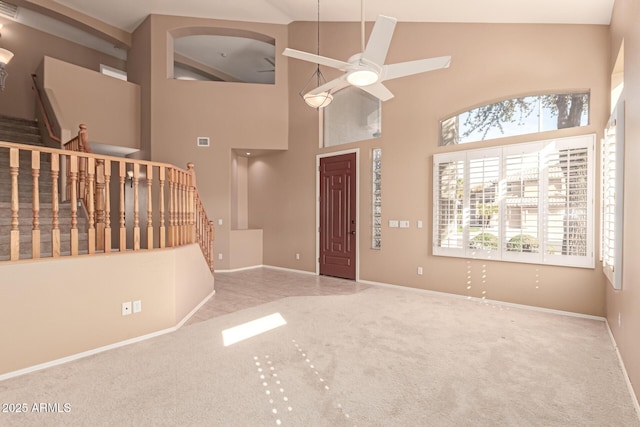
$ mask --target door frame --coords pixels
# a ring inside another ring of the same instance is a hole
[[[360,234],[362,228],[360,225],[360,157],[360,148],[354,148],[345,150],[316,154],[316,163],[315,167],[316,175],[315,191],[316,195],[316,225],[315,229],[316,271],[316,275],[319,275],[320,267],[320,237],[319,233],[320,225],[320,159],[329,157],[333,157],[341,155],[355,153],[356,157],[356,218],[356,255],[355,260],[356,264],[355,268],[356,274],[355,280],[359,282],[360,278]]]

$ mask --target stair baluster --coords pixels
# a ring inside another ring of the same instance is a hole
[[[40,201],[39,197],[40,195],[39,186],[40,164],[40,151],[31,151],[31,162],[33,183],[32,194],[32,210],[33,214],[32,225],[32,258],[36,259],[40,258],[40,236],[39,219]]]

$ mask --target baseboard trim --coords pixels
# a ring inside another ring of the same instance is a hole
[[[303,270],[292,269],[288,268],[273,266],[269,265],[265,265],[262,267],[276,270],[290,272],[304,274],[317,276],[318,275],[316,272],[312,272]]]
[[[621,367],[626,384],[639,421],[640,421],[640,403],[637,395],[630,380],[623,360],[613,333],[610,327],[608,320],[605,319],[605,324],[616,353],[620,367]]]
[[[174,332],[181,328],[209,299],[215,295],[215,289],[210,294],[203,299],[198,305],[179,322],[176,326],[164,329],[137,337],[118,342],[57,359],[0,375],[0,382],[12,378],[75,361],[80,359],[98,354],[107,351],[112,350],[132,344],[138,343],[146,340]]]
[[[228,273],[237,272],[255,269],[265,267],[264,265],[253,265],[255,266],[250,266],[233,269],[216,269],[215,268],[214,273]]]
[[[364,280],[359,280],[360,283],[376,286],[407,290],[422,293],[450,297],[460,299],[468,300],[481,303],[510,307],[547,313],[580,318],[605,322],[606,318],[604,317],[566,311],[533,306],[521,304],[512,303],[501,301],[468,296],[450,293],[417,288],[380,282]]]
[[[214,296],[216,292],[215,289],[207,296],[193,309],[176,325],[175,329],[179,329],[205,304]]]
[[[90,350],[47,362],[0,375],[0,381],[31,373],[37,371],[71,362],[77,360],[128,345],[176,331],[178,327],[172,327],[141,336],[100,347]]]
[[[215,270],[215,273],[229,273],[238,272],[256,269],[261,268],[265,268],[289,272],[305,274],[313,275],[317,275],[317,272],[310,272],[309,271],[293,269],[275,266],[267,265],[254,265],[256,266],[251,266],[234,269]]]

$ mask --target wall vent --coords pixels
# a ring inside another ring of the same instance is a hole
[[[200,147],[209,147],[210,145],[210,138],[208,137],[197,137],[197,146]]]
[[[16,19],[18,14],[18,7],[15,5],[0,0],[0,15],[7,17],[11,19]]]

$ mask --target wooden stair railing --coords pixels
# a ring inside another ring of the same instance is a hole
[[[50,139],[58,144],[61,144],[61,139],[54,133],[50,118],[44,103],[44,99],[38,85],[36,73],[31,75],[33,83],[32,89],[35,91],[36,101],[40,115],[42,116],[48,136]]]
[[[79,255],[78,203],[81,199],[87,212],[87,253],[109,253],[113,250],[126,251],[150,250],[198,243],[211,271],[213,271],[213,225],[207,216],[195,184],[195,171],[192,162],[184,170],[169,164],[99,155],[88,152],[55,149],[10,143],[0,141],[0,150],[8,150],[10,181],[10,251],[8,258],[12,261],[20,259],[20,225],[20,211],[18,180],[20,169],[19,157],[21,152],[31,152],[31,170],[22,172],[32,174],[31,246],[33,259],[44,257],[40,250],[40,231],[41,219],[39,185],[41,181],[49,179],[53,188],[51,204],[51,257]],[[61,163],[66,165],[67,186],[69,194],[70,217],[68,223],[62,224],[59,216],[60,204],[57,194]],[[40,170],[40,160],[42,152],[51,155],[51,170]],[[69,250],[61,251],[61,235],[68,232]],[[112,236],[112,222],[117,224],[118,231]],[[86,127],[81,128],[78,139],[86,135]]]

